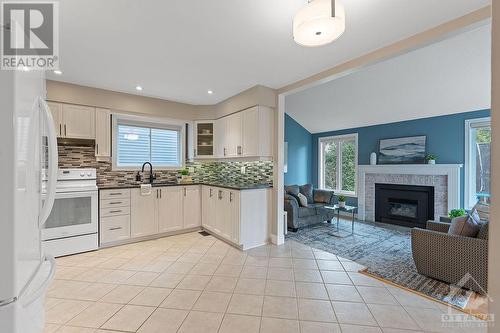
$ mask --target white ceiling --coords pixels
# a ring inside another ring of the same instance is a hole
[[[315,87],[285,97],[285,111],[311,133],[316,133],[427,117],[471,111],[490,108],[491,96],[491,25],[488,24],[440,42],[365,68],[357,72]]]
[[[273,88],[279,88],[386,45],[488,5],[490,0],[342,0],[346,8],[347,25],[345,34],[337,41],[327,46],[318,48],[306,48],[296,45],[292,38],[292,19],[294,14],[307,0],[219,0],[215,1],[199,0],[60,0],[60,57],[62,76],[47,75],[51,79],[136,94],[135,86],[139,84],[144,87],[143,95],[195,104],[214,104],[255,85],[260,84]],[[213,95],[206,94],[208,89],[215,90]]]

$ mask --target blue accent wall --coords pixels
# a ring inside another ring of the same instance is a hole
[[[312,154],[312,135],[303,127],[287,114],[285,114],[285,142],[288,142],[288,171],[284,175],[284,179],[285,185],[298,184],[312,183],[312,170],[311,168],[313,159]]]
[[[314,185],[318,186],[318,139],[322,137],[354,133],[358,133],[358,165],[368,165],[371,152],[378,152],[379,140],[383,139],[424,135],[427,135],[427,153],[431,153],[438,156],[437,163],[444,164],[465,164],[465,120],[490,116],[490,110],[476,111],[407,121],[327,132],[312,135],[312,162],[308,169],[304,169],[296,172],[301,174],[307,170],[311,170],[312,174],[311,178]],[[461,204],[463,207],[464,187],[464,172],[462,168],[461,177]],[[291,159],[290,154],[294,152],[289,150],[289,161],[296,158]]]

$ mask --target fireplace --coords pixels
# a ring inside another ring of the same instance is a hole
[[[409,227],[416,227],[425,228],[428,220],[434,220],[434,186],[428,186],[405,185],[387,184],[381,184],[375,183],[375,221],[380,222],[394,224]]]

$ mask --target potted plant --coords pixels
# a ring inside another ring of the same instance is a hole
[[[444,222],[451,223],[452,219],[458,217],[465,216],[467,213],[465,209],[453,209],[449,212],[448,217],[441,217],[441,222]]]
[[[433,154],[429,154],[426,156],[426,160],[428,164],[436,164],[436,162],[437,156]]]
[[[346,203],[346,199],[345,196],[341,195],[339,196],[338,197],[338,206],[342,208],[344,208]]]
[[[190,174],[189,169],[185,168],[183,170],[182,168],[179,172],[181,176],[181,182],[188,182],[192,181],[192,177],[190,177]]]

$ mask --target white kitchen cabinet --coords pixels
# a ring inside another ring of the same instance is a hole
[[[63,134],[62,129],[62,105],[61,103],[51,102],[47,102],[48,105],[53,119],[55,128],[57,135],[57,137],[62,137]]]
[[[110,159],[111,153],[111,114],[109,109],[96,108],[95,113],[95,155],[98,161],[105,161]]]
[[[206,228],[211,230],[215,230],[215,217],[216,207],[217,193],[217,189],[211,186],[202,185],[202,225]]]
[[[100,200],[100,210],[99,237],[101,246],[105,246],[110,244],[114,244],[130,239],[130,189],[118,189],[114,190],[101,190],[99,194]]]
[[[182,186],[183,196],[183,223],[184,229],[190,228],[197,227],[201,226],[201,195],[199,186]]]
[[[63,137],[67,138],[84,139],[95,139],[95,108],[86,106],[66,104],[62,104],[62,127]]]
[[[268,223],[270,214],[271,200],[270,190],[266,189],[244,190],[242,191],[217,187],[210,187],[206,186],[203,192],[203,227],[210,232],[245,250],[251,248],[266,244],[268,237]],[[209,200],[209,188],[213,189],[215,200],[215,204],[212,204],[213,200]]]
[[[151,194],[147,195],[141,195],[140,189],[136,188],[131,189],[131,205],[130,209],[131,219],[131,237],[139,237],[151,235],[158,233],[157,203],[157,195],[159,198],[159,193],[157,188],[153,188]]]
[[[261,106],[257,106],[217,119],[213,125],[214,135],[213,133],[214,156],[218,158],[236,158],[245,157],[268,158],[273,156],[274,132],[274,114],[273,109]]]
[[[256,106],[241,112],[242,116],[242,134],[240,155],[244,157],[271,157],[273,154],[273,143],[274,131],[273,133],[274,115],[273,110],[269,108],[260,106]]]
[[[226,239],[231,240],[231,232],[232,228],[231,223],[234,221],[231,221],[230,206],[229,197],[229,193],[226,189],[218,188],[217,191],[216,214],[215,213],[216,222],[216,226],[215,230],[219,233],[219,235]]]
[[[242,244],[240,240],[240,226],[241,222],[240,215],[240,205],[241,207],[240,198],[240,191],[233,190],[229,190],[229,210],[230,232],[228,232],[231,241],[236,244]]]
[[[196,121],[194,124],[194,157],[202,159],[207,158],[213,158],[215,155],[215,143],[214,139],[215,125],[215,121]]]
[[[183,210],[183,191],[182,187],[159,187],[158,212],[159,232],[168,232],[180,230],[184,228],[183,217],[184,208]]]
[[[226,152],[227,150],[225,145],[226,143],[226,133],[227,121],[227,117],[223,117],[215,121],[214,130],[214,134],[215,156],[219,158],[223,158],[226,156]]]

